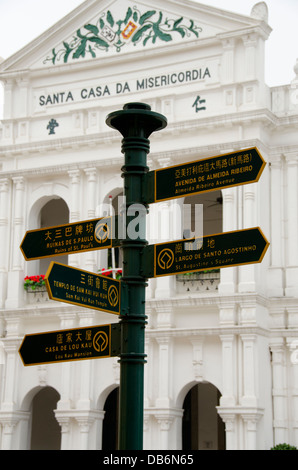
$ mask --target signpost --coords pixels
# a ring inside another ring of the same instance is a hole
[[[33,334],[25,336],[19,350],[19,353],[25,366],[30,366],[39,364],[54,363],[87,359],[104,358],[118,356],[120,352],[120,328],[119,324],[111,324],[109,325],[104,325],[74,329],[55,331],[50,332]]]
[[[145,176],[144,197],[147,203],[155,202],[197,194],[258,181],[266,164],[256,147],[244,150],[186,163],[152,171]]]
[[[121,296],[120,289],[121,285],[120,281],[90,272],[82,270],[58,263],[51,262],[45,277],[45,281],[50,299],[60,301],[94,309],[101,310],[118,315],[120,314]]]
[[[21,244],[20,248],[24,256],[27,261],[31,260],[82,252],[100,249],[105,249],[120,246],[120,241],[116,238],[117,230],[117,217],[108,217],[100,218],[68,224],[40,229],[27,231]]]
[[[148,246],[144,251],[143,266],[144,275],[147,277],[157,277],[189,272],[195,272],[199,271],[261,262],[267,250],[269,244],[259,227],[254,228],[211,235],[200,238],[186,239]]]
[[[142,207],[142,184],[144,176],[148,172],[147,157],[150,147],[148,138],[150,134],[165,127],[168,123],[164,116],[151,111],[150,106],[142,103],[132,103],[124,106],[123,110],[110,114],[106,121],[107,125],[119,131],[123,135],[122,150],[124,154],[124,164],[122,168],[124,181],[124,194],[126,198],[127,215],[129,212],[129,207],[138,205],[139,209],[138,223],[139,229],[139,235],[133,239],[127,237],[122,241],[123,261],[123,274],[122,281],[127,288],[127,302],[123,302],[121,320],[122,338],[120,360],[119,438],[119,450],[143,450],[143,419],[145,343],[145,326],[146,322],[145,309],[145,296],[146,280],[141,271],[141,254],[147,242],[143,237],[146,232],[146,221],[147,205]],[[135,216],[126,216],[126,228]]]
[[[123,134],[122,151],[124,155],[123,177],[124,181],[125,213],[121,231],[123,259],[123,274],[121,282],[93,273],[52,262],[45,277],[49,298],[120,315],[120,324],[109,325],[29,335],[25,337],[20,349],[20,354],[25,365],[102,357],[120,356],[119,446],[120,450],[141,450],[143,446],[143,411],[145,347],[145,290],[148,278],[261,262],[269,245],[259,227],[148,246],[145,239],[148,204],[258,181],[266,163],[255,147],[231,153],[148,172],[147,157],[150,147],[149,137],[153,132],[165,128],[168,122],[163,115],[152,112],[150,106],[142,103],[131,103],[124,106],[123,110],[112,113],[106,119],[107,125]],[[120,246],[120,240],[115,236],[118,216],[101,218],[26,232],[20,248],[26,260],[30,260]],[[133,227],[138,226],[139,232],[132,237],[129,230],[131,221]],[[137,206],[138,213],[137,224],[134,220]]]

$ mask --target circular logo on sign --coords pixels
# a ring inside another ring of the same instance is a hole
[[[118,304],[118,291],[116,287],[111,285],[108,291],[108,299],[111,306],[114,307]]]
[[[108,335],[103,331],[98,331],[95,335],[93,339],[93,345],[94,349],[98,352],[103,352],[107,347],[109,342]]]
[[[157,261],[160,268],[164,270],[169,269],[172,265],[174,261],[174,254],[172,250],[168,248],[166,248],[159,253]]]
[[[110,234],[110,230],[108,225],[107,222],[98,222],[96,225],[94,235],[95,235],[95,239],[100,243],[102,243],[106,241],[109,238]]]

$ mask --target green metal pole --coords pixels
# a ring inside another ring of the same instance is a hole
[[[143,444],[144,375],[145,351],[145,327],[146,323],[145,308],[145,289],[148,281],[142,276],[141,265],[141,256],[143,248],[147,245],[146,236],[146,215],[148,211],[148,206],[143,204],[143,190],[142,186],[144,174],[148,172],[147,161],[150,145],[148,138],[151,133],[167,126],[167,119],[162,115],[151,111],[150,106],[143,103],[129,103],[124,106],[123,110],[109,114],[106,120],[107,125],[119,131],[123,135],[122,146],[125,162],[121,172],[124,179],[124,193],[126,204],[126,235],[121,244],[123,252],[123,274],[122,278],[124,297],[122,301],[120,321],[121,325],[120,385],[119,422],[119,441],[118,446],[120,450],[143,450]]]

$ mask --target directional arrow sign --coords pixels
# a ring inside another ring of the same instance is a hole
[[[40,364],[89,359],[101,358],[118,356],[120,353],[120,324],[112,324],[110,325],[105,325],[75,329],[64,330],[33,334],[25,336],[19,350],[19,353],[25,366]]]
[[[111,278],[58,263],[52,262],[51,263],[45,277],[45,282],[50,299],[82,306],[119,315],[120,313],[121,296],[120,291],[121,282]]]
[[[261,262],[265,254],[269,244],[259,227],[243,230],[205,236],[201,238],[186,239],[177,241],[147,246],[143,256],[143,273],[145,278],[155,277],[220,268]]]
[[[256,182],[259,178],[266,164],[256,147],[248,149],[182,164],[149,172],[145,177],[145,181],[144,202],[150,203],[197,194],[239,185]]]
[[[114,236],[117,232],[117,227],[118,217],[105,217],[63,225],[28,231],[27,231],[21,244],[20,248],[26,260],[31,260],[88,251],[97,249],[110,248],[116,246],[120,246],[120,241]]]

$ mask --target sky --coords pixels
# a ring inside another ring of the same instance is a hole
[[[49,28],[83,2],[82,0],[0,0],[0,57],[6,59],[26,45]],[[268,86],[276,86],[290,83],[295,77],[293,68],[298,58],[298,30],[297,26],[298,12],[298,0],[266,0],[269,11],[269,24],[273,30],[266,45],[265,79]],[[220,8],[249,16],[252,8],[259,0],[203,0],[194,2]],[[3,99],[0,84],[0,119],[2,115]]]

